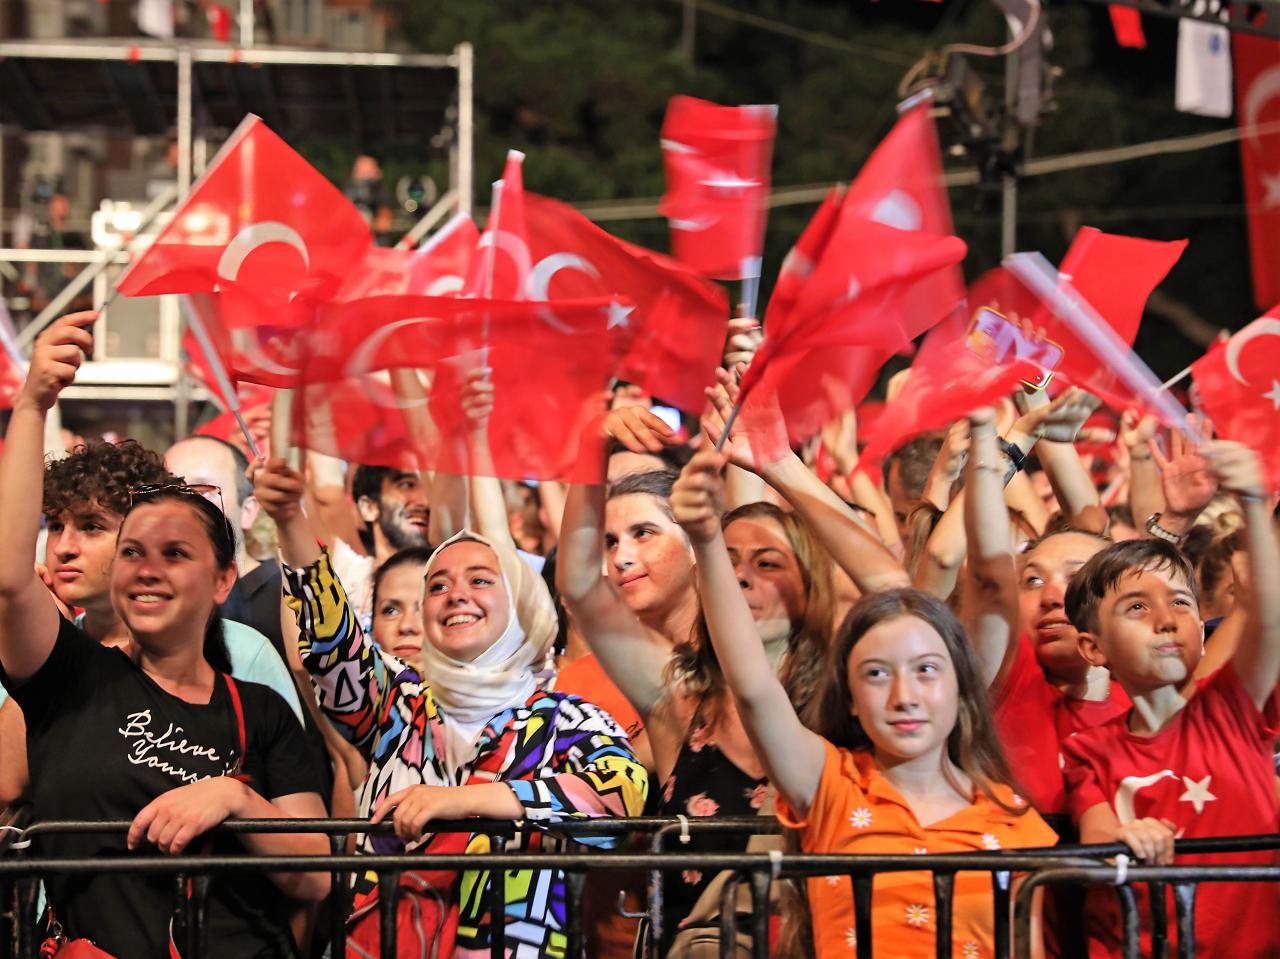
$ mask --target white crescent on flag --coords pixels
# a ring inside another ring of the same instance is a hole
[[[309,267],[309,251],[301,236],[292,227],[278,221],[263,221],[244,226],[228,244],[221,255],[217,267],[217,273],[219,277],[230,282],[236,281],[243,262],[251,252],[268,243],[284,243],[299,251],[305,266]]]

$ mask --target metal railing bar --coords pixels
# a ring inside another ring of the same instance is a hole
[[[993,873],[992,878],[993,906],[993,944],[996,956],[1008,956],[1010,945],[1010,899],[1012,883],[1012,873],[1004,870]]]
[[[565,876],[567,919],[567,942],[566,955],[571,959],[586,959],[582,918],[582,909],[586,878],[586,872],[568,871]]]
[[[769,959],[769,950],[770,893],[772,882],[772,870],[755,869],[750,873],[750,885],[752,901],[752,949],[753,959]]]
[[[1199,886],[1193,882],[1178,882],[1173,884],[1173,890],[1177,928],[1177,959],[1194,959],[1196,950],[1194,913],[1196,894]]]
[[[505,959],[506,896],[506,873],[502,870],[491,870],[489,872],[489,884],[488,888],[490,919],[490,959]],[[491,836],[491,854],[502,854],[506,848],[506,837],[500,834]]]
[[[1114,887],[1120,903],[1123,938],[1122,945],[1122,959],[1139,959],[1140,939],[1140,915],[1133,886],[1127,884]]]
[[[855,920],[856,959],[872,959],[872,925],[871,906],[873,894],[873,875],[857,875],[852,877]]]
[[[736,871],[729,874],[721,888],[720,897],[719,934],[719,951],[720,959],[734,959],[737,952],[737,894],[742,875]]]
[[[1159,882],[1152,882],[1148,888],[1148,906],[1151,918],[1151,959],[1167,959],[1168,945],[1167,937],[1168,921],[1166,894],[1166,884]]]
[[[379,940],[379,955],[385,959],[395,959],[398,948],[398,902],[400,891],[400,871],[393,869],[379,870],[378,881]]]
[[[345,950],[347,916],[350,910],[346,901],[347,893],[346,873],[339,870],[332,870],[330,874],[331,885],[330,894],[327,898],[328,912],[327,917],[331,946],[336,956],[340,945]],[[347,840],[347,834],[343,832],[330,834],[330,851],[333,856],[343,855]]]
[[[935,954],[938,959],[952,959],[952,896],[954,891],[955,875],[948,873],[933,873],[933,882],[935,906]]]

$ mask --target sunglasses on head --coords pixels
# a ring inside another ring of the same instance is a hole
[[[146,484],[132,487],[128,490],[131,508],[137,500],[144,500],[166,494],[171,494],[214,502],[209,494],[216,494],[217,498],[216,502],[220,511],[225,514],[225,507],[221,490],[218,486],[209,484],[166,483],[168,484]]]

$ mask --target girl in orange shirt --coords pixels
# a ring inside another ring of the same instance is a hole
[[[865,597],[849,612],[834,642],[818,735],[802,725],[757,640],[722,537],[717,509],[724,456],[708,450],[695,456],[677,483],[670,503],[694,548],[701,601],[715,651],[747,731],[779,797],[779,816],[785,824],[800,830],[803,850],[814,853],[920,854],[1053,845],[1058,837],[1010,786],[1011,778],[996,738],[977,661],[962,626],[943,603],[917,590],[895,589]],[[872,906],[876,957],[933,957],[937,930],[930,872],[878,875]],[[952,934],[956,959],[986,959],[994,954],[990,878],[982,874],[961,873],[954,888]],[[818,959],[852,955],[857,940],[848,878],[819,877],[808,882]],[[972,420],[971,482],[987,471],[1004,473],[994,454],[994,426],[989,416],[978,415]]]

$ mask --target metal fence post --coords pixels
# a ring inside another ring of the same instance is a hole
[[[719,925],[719,959],[736,959],[737,924],[737,911],[736,907],[737,891],[741,877],[738,872],[732,871],[727,875],[726,880],[721,889]]]
[[[207,874],[199,874],[190,879],[189,894],[185,908],[186,918],[186,942],[187,950],[183,955],[183,959],[203,959],[208,955],[207,918],[207,909],[211,883],[211,877]]]
[[[1194,959],[1196,951],[1195,932],[1195,904],[1198,884],[1194,882],[1174,882],[1173,889],[1177,927],[1177,959]]]
[[[571,871],[565,873],[567,920],[567,946],[566,955],[572,959],[583,959],[585,952],[582,909],[586,878],[586,872]]]
[[[955,873],[934,872],[932,877],[935,901],[935,955],[940,959],[952,959],[952,902],[955,880]]]
[[[756,869],[750,875],[752,902],[752,949],[753,959],[768,959],[770,952],[769,931],[770,909],[770,893],[773,876],[770,869]]]
[[[1123,938],[1122,951],[1123,959],[1139,959],[1141,916],[1137,905],[1135,891],[1132,886],[1125,884],[1116,886],[1115,890],[1121,905]]]
[[[992,877],[993,905],[993,942],[996,959],[1007,959],[1010,955],[1010,897],[1012,881],[1012,874],[1007,871],[996,871]]]
[[[337,956],[345,953],[346,929],[346,919],[350,910],[348,906],[347,874],[334,870],[331,874],[331,887],[327,902],[329,934],[331,946],[331,955]],[[345,831],[329,835],[331,854],[337,856],[344,852],[348,835]]]
[[[490,921],[490,959],[505,959],[505,926],[506,922],[505,871],[490,869],[488,890]],[[491,851],[497,855],[506,850],[506,838],[498,833],[490,837]]]
[[[871,905],[873,889],[873,875],[860,873],[852,876],[855,919],[856,959],[872,959],[872,928]]]
[[[1152,882],[1147,885],[1151,926],[1151,959],[1167,959],[1168,945],[1168,915],[1166,897],[1166,884],[1161,882]]]
[[[400,889],[400,870],[380,871],[378,875],[379,919],[380,928],[379,949],[380,959],[397,959],[398,940],[398,900]]]

